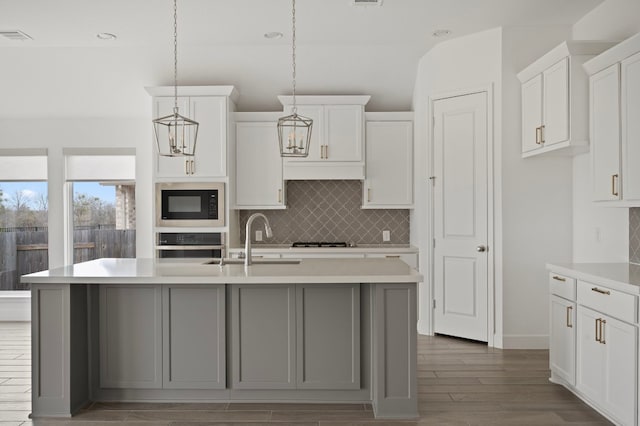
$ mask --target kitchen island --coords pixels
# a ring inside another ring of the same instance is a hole
[[[91,401],[218,402],[371,402],[377,418],[417,418],[416,345],[416,287],[423,277],[399,259],[304,259],[298,264],[213,265],[202,259],[101,259],[23,276],[22,281],[32,284],[32,417],[68,417]]]

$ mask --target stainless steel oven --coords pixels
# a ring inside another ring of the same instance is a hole
[[[197,227],[201,226],[220,227],[225,226],[224,207],[224,183],[219,182],[201,183],[156,183],[156,226],[176,226]]]
[[[156,252],[158,258],[222,258],[226,256],[225,237],[225,233],[208,233],[157,233],[157,239]]]

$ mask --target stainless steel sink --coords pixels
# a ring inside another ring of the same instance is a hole
[[[302,259],[293,259],[271,258],[255,258],[251,259],[253,264],[300,264]],[[222,260],[223,265],[239,265],[244,264],[244,259],[230,258],[225,258],[223,259],[216,259],[205,262],[204,264],[219,265]]]

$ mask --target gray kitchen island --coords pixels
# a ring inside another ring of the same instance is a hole
[[[416,336],[416,291],[422,276],[399,259],[304,259],[298,264],[211,265],[200,259],[101,259],[23,276],[21,281],[32,284],[32,417],[69,417],[92,401],[205,402],[311,402],[336,403],[371,402],[377,418],[417,418]]]

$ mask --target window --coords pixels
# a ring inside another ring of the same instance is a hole
[[[67,180],[71,185],[72,222],[73,226],[73,263],[108,257],[113,258],[135,257],[136,226],[135,203],[135,156],[129,155],[68,155],[67,160]]]
[[[29,290],[28,284],[19,283],[21,275],[48,269],[48,187],[46,181],[47,168],[45,156],[0,156],[0,291],[10,291]]]

